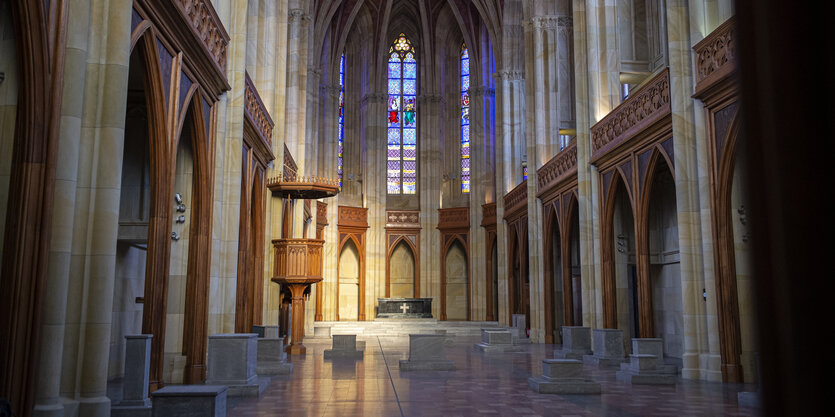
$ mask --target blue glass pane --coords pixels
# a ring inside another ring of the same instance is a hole
[[[461,75],[469,75],[469,59],[462,59],[461,62]]]
[[[465,75],[461,77],[461,91],[469,89],[470,85],[470,79],[469,75]]]
[[[409,160],[414,161],[416,158],[416,146],[414,145],[404,145],[403,147],[403,151],[402,153],[404,161],[408,161]]]
[[[400,62],[400,58],[398,54],[399,53],[393,52],[390,55],[390,62]]]
[[[391,60],[388,64],[388,78],[391,79],[397,79],[401,77],[401,64],[397,62],[391,62]]]
[[[404,106],[403,108],[405,111],[409,111],[414,112],[416,109],[416,101],[415,96],[407,96],[403,97]]]
[[[469,57],[468,53],[468,49],[465,47],[463,47],[462,52],[462,59],[468,59]]]
[[[461,118],[462,124],[469,124],[469,108],[467,107],[463,108],[462,109]]]
[[[389,79],[388,82],[388,90],[389,94],[394,95],[399,95],[400,93],[401,84],[399,79]]]
[[[407,112],[403,112],[403,115],[404,127],[411,128],[417,127],[416,126],[416,113],[412,111],[405,111]]]
[[[415,129],[411,128],[404,128],[403,131],[403,143],[406,144],[416,144],[416,133]],[[389,136],[391,136],[390,132]],[[391,128],[390,131],[391,132]]]
[[[404,79],[403,82],[403,91],[404,95],[415,95],[416,93],[416,80]]]
[[[400,143],[400,133],[398,128],[391,128],[391,126],[388,130],[388,144],[391,145],[399,145]]]
[[[405,62],[416,62],[412,53],[410,52],[411,53],[407,53],[405,58],[404,61]]]
[[[343,138],[343,125],[340,121],[340,123],[338,126],[338,135],[340,142]]]
[[[399,111],[400,109],[400,99],[399,95],[390,95],[388,101],[388,110],[392,111]]]
[[[408,78],[412,79],[416,78],[416,67],[417,69],[416,63],[407,63],[405,64],[404,65],[404,75],[403,73],[404,78]]]

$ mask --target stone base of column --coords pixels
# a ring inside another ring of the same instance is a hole
[[[482,329],[482,342],[474,345],[476,350],[487,353],[504,353],[521,352],[522,349],[512,344],[512,334],[509,330],[487,329]]]
[[[454,362],[446,359],[445,352],[445,335],[425,334],[410,334],[410,355],[408,360],[400,360],[399,365],[401,371],[423,371],[456,370]]]
[[[630,383],[634,385],[674,385],[676,382],[676,376],[668,373],[664,373],[659,369],[658,364],[659,359],[656,355],[648,354],[631,354],[629,364],[621,364],[621,370],[616,372],[616,379],[623,382]]]

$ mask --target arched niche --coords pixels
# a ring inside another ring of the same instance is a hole
[[[673,171],[659,150],[655,150],[651,159],[643,194],[642,215],[646,217],[642,222],[647,237],[645,247],[648,291],[650,295],[648,301],[651,306],[651,329],[645,329],[643,337],[649,336],[663,339],[665,359],[680,366],[684,348],[682,287],[679,248],[678,219]]]
[[[337,313],[338,320],[349,321],[355,321],[359,319],[361,265],[359,248],[354,239],[349,238],[342,246],[338,260],[338,309]]]
[[[414,251],[412,245],[405,239],[401,239],[395,246],[390,255],[389,268],[388,272],[390,279],[389,296],[393,298],[410,298],[415,297],[415,289],[416,265]]]
[[[455,239],[450,242],[444,258],[443,266],[444,268],[444,280],[443,284],[445,296],[443,302],[444,302],[445,320],[469,320],[470,301],[469,290],[469,270],[467,250],[463,241],[459,239]]]
[[[545,258],[545,337],[546,343],[561,343],[560,328],[564,322],[564,281],[563,241],[559,219],[559,203],[552,203],[546,206],[544,234],[545,239],[543,243]]]

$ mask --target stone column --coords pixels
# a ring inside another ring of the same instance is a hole
[[[485,320],[487,315],[486,304],[486,290],[487,280],[492,281],[492,276],[487,276],[489,272],[486,268],[487,259],[484,258],[487,248],[486,234],[485,229],[481,227],[482,215],[482,204],[495,201],[495,173],[494,164],[495,153],[493,131],[495,89],[483,86],[470,89],[471,110],[470,129],[470,191],[469,195],[470,213],[470,258],[472,294],[475,307],[472,311],[473,320]],[[474,66],[471,59],[471,74]],[[487,59],[482,55],[482,59]]]
[[[123,409],[125,415],[131,411],[150,410],[151,404],[149,395],[151,343],[152,335],[126,335],[125,368],[122,391],[123,392],[122,401],[115,406],[112,414],[116,414],[116,409]]]
[[[43,315],[40,345],[39,369],[33,416],[63,416],[64,404],[60,396],[74,398],[75,385],[61,387],[61,374],[75,372],[75,351],[71,343],[64,344],[68,318],[67,314],[68,290],[71,272],[70,267],[74,262],[72,253],[73,233],[76,227],[75,208],[78,190],[79,153],[81,145],[82,124],[88,69],[88,55],[91,18],[89,1],[69,2],[64,82],[61,111],[61,132],[58,142],[58,153],[54,193],[56,203],[53,210],[50,246],[43,306]],[[64,363],[65,348],[73,353],[67,355],[68,363]],[[71,337],[76,336],[77,327],[69,331]]]

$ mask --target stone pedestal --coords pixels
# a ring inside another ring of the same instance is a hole
[[[582,360],[585,355],[592,355],[591,344],[591,329],[588,327],[574,326],[562,326],[562,339],[563,343],[561,349],[554,350],[554,357],[558,359],[571,359]]]
[[[543,359],[543,375],[539,377],[532,377],[528,379],[529,387],[538,393],[557,394],[601,394],[601,385],[591,380],[583,378],[583,364],[580,360],[568,359]]]
[[[661,372],[658,365],[660,360],[656,355],[650,354],[630,354],[630,363],[625,363],[621,365],[621,370],[615,373],[617,380],[633,384],[652,385],[670,385],[675,384],[676,380],[675,375]]]
[[[125,335],[125,369],[122,388],[123,392],[122,401],[111,407],[111,415],[115,417],[150,417],[152,412],[151,403],[148,395],[149,383],[151,347],[152,335]]]
[[[455,365],[451,360],[447,360],[445,354],[445,335],[425,334],[410,334],[409,350],[409,360],[400,360],[400,371],[420,371],[455,370]]]
[[[673,365],[669,365],[664,362],[663,345],[663,339],[659,338],[632,338],[633,354],[645,354],[654,355],[658,358],[657,363],[657,370],[662,373],[673,375],[676,375],[678,371],[677,366]]]
[[[257,339],[257,364],[256,371],[257,375],[269,375],[288,374],[292,373],[293,368],[293,364],[287,362],[287,355],[284,349],[284,337],[278,338],[261,338]]]
[[[474,345],[476,350],[488,353],[498,353],[521,352],[522,349],[512,344],[512,334],[509,330],[491,329],[482,329],[482,342]]]
[[[342,358],[363,359],[363,351],[357,349],[356,335],[333,335],[333,340],[332,349],[324,350],[324,359]]]
[[[592,329],[593,342],[593,355],[586,355],[582,358],[584,362],[602,367],[618,367],[622,363],[626,361],[623,345],[623,334],[622,330],[614,329]]]
[[[227,386],[201,385],[172,385],[153,392],[153,417],[226,417]]]
[[[514,344],[527,344],[531,343],[528,337],[527,333],[527,329],[526,318],[524,314],[512,314],[512,326],[510,330],[512,334],[512,340]]]
[[[227,396],[259,396],[270,382],[267,378],[259,379],[256,373],[257,367],[257,335],[253,333],[247,334],[221,334],[209,336],[206,385],[224,385],[228,386]]]

